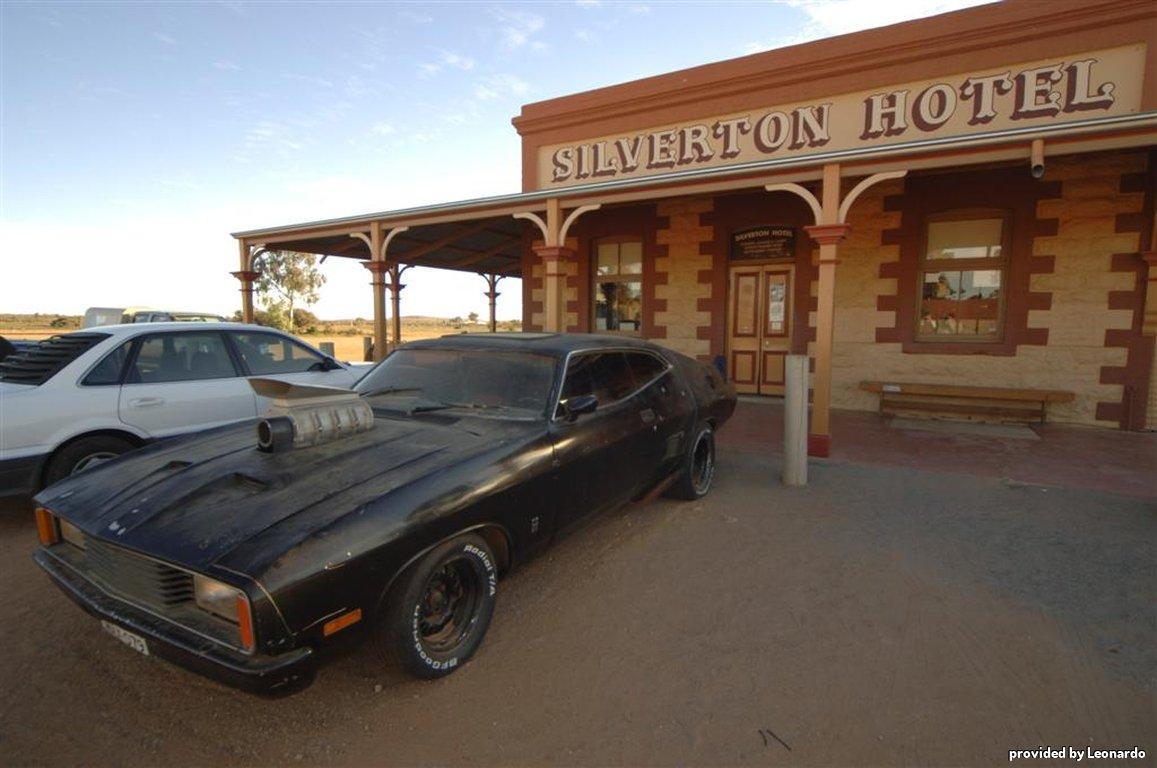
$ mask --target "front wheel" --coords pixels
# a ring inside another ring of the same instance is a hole
[[[684,462],[683,469],[668,493],[673,497],[685,500],[693,500],[705,497],[710,490],[715,474],[715,452],[714,433],[709,425],[705,425],[698,431]]]
[[[381,654],[418,678],[436,678],[448,675],[471,658],[482,642],[493,614],[496,598],[497,574],[493,553],[483,539],[474,535],[464,535],[438,546],[400,577],[399,582],[391,589],[379,622],[376,640]]]
[[[134,445],[125,439],[110,435],[94,435],[78,439],[58,451],[48,463],[44,477],[45,487],[67,477],[99,465],[133,449]]]

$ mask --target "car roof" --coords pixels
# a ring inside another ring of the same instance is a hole
[[[607,348],[632,348],[656,350],[656,345],[641,339],[624,335],[571,333],[503,332],[499,333],[461,333],[406,343],[405,348],[438,348],[473,349],[497,351],[506,350],[529,350],[548,354],[561,355],[580,350]]]
[[[258,331],[285,334],[278,329],[263,326],[233,322],[184,322],[174,321],[165,322],[134,323],[96,326],[58,335],[68,336],[72,333],[102,333],[121,338],[139,333],[178,331],[192,332],[216,330],[247,331]]]

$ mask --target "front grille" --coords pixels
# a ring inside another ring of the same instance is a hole
[[[91,576],[109,590],[128,600],[159,611],[167,611],[194,600],[193,577],[191,573],[171,567],[161,562],[138,555],[90,536],[85,536],[84,558]]]

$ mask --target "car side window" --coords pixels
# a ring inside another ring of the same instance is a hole
[[[290,339],[275,334],[256,332],[237,332],[231,334],[240,355],[252,375],[270,375],[306,372],[312,370],[317,370],[324,361],[322,356]]]
[[[113,385],[120,384],[125,365],[133,341],[129,341],[122,344],[105,356],[83,379],[82,384],[94,386],[101,385]]]
[[[639,388],[647,385],[667,369],[668,365],[653,354],[642,352],[632,352],[627,354],[628,361],[635,383]]]
[[[176,333],[149,335],[140,338],[138,351],[130,371],[130,383],[153,383],[212,379],[232,377],[238,375],[220,333]]]
[[[565,403],[569,398],[584,395],[594,395],[597,399],[600,408],[618,401],[630,395],[636,389],[626,357],[621,351],[587,353],[572,357],[569,363],[560,400],[560,405]]]

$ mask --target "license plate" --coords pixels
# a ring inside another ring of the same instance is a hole
[[[105,620],[101,620],[101,625],[104,631],[111,635],[127,646],[147,656],[149,652],[147,643],[145,639],[124,629],[117,625]]]

